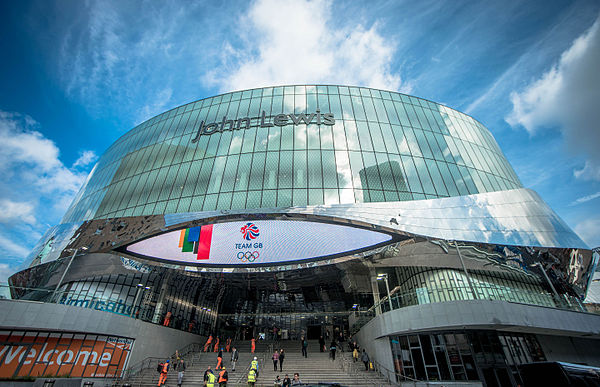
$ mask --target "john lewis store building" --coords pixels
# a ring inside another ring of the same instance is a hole
[[[91,376],[111,375],[147,356],[165,355],[210,333],[241,340],[264,334],[268,340],[276,330],[283,339],[316,338],[328,331],[354,335],[392,380],[464,381],[488,385],[512,385],[521,382],[517,364],[535,361],[558,360],[600,365],[600,317],[586,312],[582,303],[598,258],[535,192],[523,187],[489,131],[475,119],[450,108],[412,96],[368,88],[305,85],[263,88],[229,93],[183,105],[144,122],[121,137],[102,156],[59,225],[50,228],[31,253],[28,267],[10,277],[13,300],[1,301],[8,312],[0,319],[3,350],[0,361],[11,363],[1,374],[28,375],[52,372]],[[74,353],[55,360],[60,351],[37,357],[43,344]],[[80,352],[100,344],[96,358],[79,356]],[[29,312],[27,323],[13,316]],[[54,317],[59,311],[78,320]]]

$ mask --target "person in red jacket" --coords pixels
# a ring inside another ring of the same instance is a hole
[[[251,353],[254,353],[256,348],[256,341],[254,337],[251,340]]]
[[[159,380],[157,386],[159,387],[162,385],[164,385],[166,381],[169,368],[169,360],[168,360],[163,364],[162,371],[161,369]]]
[[[219,374],[218,382],[220,387],[224,387],[227,386],[228,378],[228,374],[224,366],[222,369]]]

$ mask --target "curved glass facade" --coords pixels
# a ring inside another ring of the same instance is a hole
[[[329,332],[353,335],[397,380],[520,380],[516,364],[546,356],[541,347],[554,336],[599,335],[582,302],[599,258],[536,193],[523,187],[488,130],[471,117],[433,102],[397,93],[365,88],[305,85],[263,88],[229,93],[184,105],[144,122],[121,137],[102,156],[60,224],[50,229],[30,254],[28,267],[9,278],[13,298],[63,304],[75,314],[86,308],[111,313],[201,335],[211,334],[243,341],[254,337],[298,339],[302,336],[315,340]],[[578,328],[564,328],[566,317]],[[507,327],[520,333],[510,334],[499,332]],[[134,335],[143,341],[143,331]]]
[[[100,159],[85,185],[63,219],[63,223],[102,218],[234,209],[283,207],[327,204],[419,200],[520,188],[521,184],[488,130],[471,117],[442,105],[403,94],[358,87],[302,85],[264,88],[229,93],[187,104],[157,116],[139,125],[115,142]],[[332,114],[336,124],[331,125],[320,119],[302,120],[302,114],[309,118],[316,112]],[[226,129],[197,137],[199,128],[211,122]],[[294,116],[284,125],[273,125],[274,119],[281,114]],[[236,124],[242,129],[233,130]]]

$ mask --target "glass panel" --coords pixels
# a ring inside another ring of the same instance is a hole
[[[293,168],[292,170],[293,152],[291,151],[280,151],[279,170],[279,188],[291,188],[292,186]],[[290,198],[291,198],[291,193],[289,194]],[[278,201],[279,204],[279,198]]]
[[[265,167],[265,171],[264,180],[263,184],[265,189],[277,189],[277,181],[279,161],[279,152],[267,152]],[[263,198],[263,204],[265,199]]]
[[[294,188],[307,188],[307,178],[308,174],[307,169],[306,155],[306,151],[294,151],[294,159],[293,163],[294,177]],[[306,192],[304,195],[306,196]]]
[[[322,175],[321,158],[321,151],[308,151],[308,159],[307,157],[308,165],[308,186],[312,188],[319,188],[323,187]],[[309,194],[309,202],[310,200],[310,192]]]
[[[266,152],[258,152],[253,154],[251,173],[250,171],[249,189],[253,190],[254,189],[263,189],[263,182],[264,168],[266,156]]]

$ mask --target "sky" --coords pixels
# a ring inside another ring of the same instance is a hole
[[[57,224],[100,155],[116,140],[135,125],[173,107],[222,92],[284,84],[343,84],[399,91],[441,103],[473,116],[491,131],[525,187],[535,190],[591,248],[600,244],[600,1],[522,1],[500,0],[478,1],[333,1],[329,0],[183,1],[137,1],[23,0],[0,2],[0,118],[0,284],[23,265],[24,258],[47,229]]]

